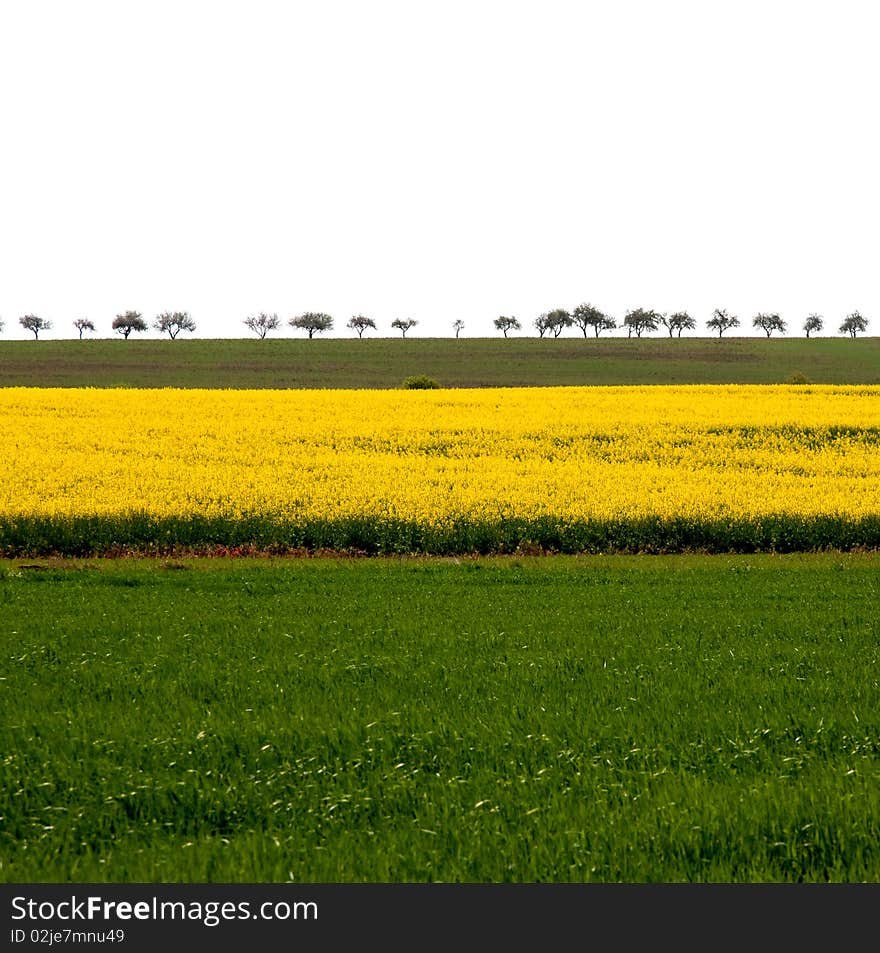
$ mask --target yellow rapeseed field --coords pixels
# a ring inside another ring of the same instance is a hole
[[[340,390],[0,389],[0,522],[22,518],[119,517],[136,513],[157,519],[194,516],[236,521],[254,515],[290,524],[353,519],[405,520],[430,528],[465,521],[534,520],[548,517],[562,525],[586,521],[623,521],[649,517],[703,521],[788,515],[802,519],[822,515],[851,518],[880,515],[880,387],[872,386],[695,386],[537,388],[410,391]]]

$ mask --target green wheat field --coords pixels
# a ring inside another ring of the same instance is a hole
[[[92,340],[0,341],[0,386],[89,387],[310,388],[398,388],[407,376],[429,375],[445,387],[627,385],[720,383],[779,384],[798,374],[817,384],[880,384],[880,337],[846,338],[665,337],[625,338],[618,337],[541,339],[529,337],[499,338],[450,338],[278,339]]]
[[[0,564],[0,614],[3,644],[0,878],[7,882],[194,882],[877,881],[880,877],[880,555],[827,553],[790,555],[198,560],[8,560]]]

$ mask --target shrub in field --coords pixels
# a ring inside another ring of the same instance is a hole
[[[813,383],[808,377],[801,372],[797,371],[796,372],[792,372],[786,380],[785,383],[791,385],[805,385]]]
[[[439,389],[440,385],[436,380],[426,375],[416,375],[405,378],[402,385],[406,389]]]

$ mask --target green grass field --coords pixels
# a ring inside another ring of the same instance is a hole
[[[572,557],[440,560],[244,560],[3,563],[0,584],[3,650],[1,879],[5,882],[560,881],[880,881],[880,556],[825,554],[788,556]]]
[[[783,383],[796,372],[816,383],[880,384],[880,338],[690,338],[672,339],[659,337],[631,339],[621,338],[496,338],[332,339],[252,339],[0,341],[0,386],[274,388],[396,388],[408,376],[426,374],[447,387],[710,383]]]

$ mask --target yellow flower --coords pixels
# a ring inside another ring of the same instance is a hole
[[[8,388],[0,391],[0,520],[32,516],[118,516],[140,511],[154,517],[201,516],[237,519],[253,514],[290,521],[395,518],[435,527],[466,520],[554,518],[562,523],[609,519],[659,518],[729,519],[775,514],[857,516],[880,514],[880,387],[856,386],[698,386],[543,388],[416,391],[292,390],[266,391]]]

